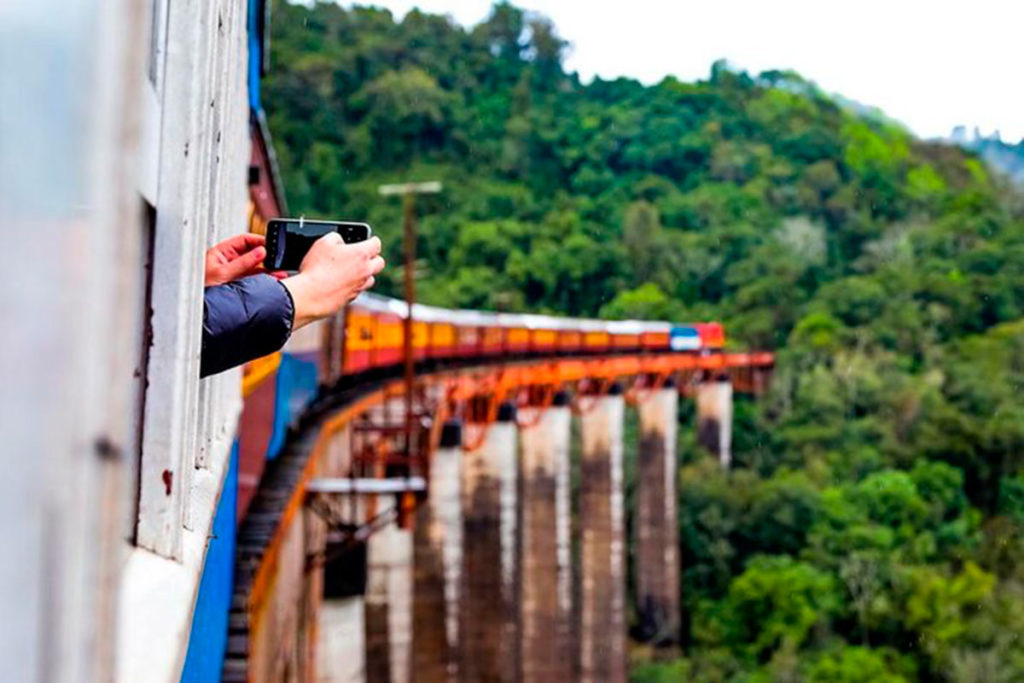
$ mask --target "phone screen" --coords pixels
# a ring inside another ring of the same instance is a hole
[[[366,223],[342,221],[325,221],[298,219],[275,219],[268,221],[265,266],[269,270],[276,271],[280,270],[297,271],[303,259],[316,240],[331,232],[338,232],[345,243],[353,243],[368,240],[372,232],[370,226]]]

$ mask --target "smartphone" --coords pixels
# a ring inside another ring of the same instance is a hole
[[[331,232],[337,232],[346,244],[364,241],[370,238],[372,231],[368,224],[360,222],[311,220],[300,218],[298,219],[271,219],[267,225],[265,268],[270,271],[296,271],[307,253],[317,239]]]

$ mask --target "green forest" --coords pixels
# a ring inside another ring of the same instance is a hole
[[[437,305],[589,316],[724,322],[733,349],[774,349],[778,360],[770,393],[758,401],[738,400],[731,472],[695,447],[692,428],[681,428],[679,494],[685,628],[673,659],[635,647],[632,675],[636,681],[1024,681],[1024,199],[971,151],[920,140],[884,115],[857,113],[791,71],[746,74],[717,61],[703,82],[663,81],[650,87],[629,79],[582,81],[562,66],[567,44],[548,19],[499,3],[485,22],[469,29],[415,10],[399,22],[388,11],[323,4],[308,7],[278,2],[274,7],[271,64],[263,95],[292,214],[369,220],[383,240],[390,264],[377,289],[396,294],[401,280],[401,202],[377,195],[378,183],[441,179],[444,192],[420,199],[417,274],[420,299]]]

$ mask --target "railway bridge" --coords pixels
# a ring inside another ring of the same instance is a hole
[[[614,681],[627,678],[627,534],[632,534],[634,592],[640,639],[669,647],[678,641],[680,600],[675,478],[679,398],[696,400],[699,442],[728,465],[732,390],[756,393],[763,389],[772,365],[771,354],[675,354],[556,357],[437,369],[416,376],[413,432],[406,434],[404,381],[370,376],[346,378],[311,406],[308,418],[264,473],[238,532],[238,552],[224,680],[268,681],[300,679],[392,681],[567,680]],[[636,472],[631,511],[625,510],[625,459]],[[626,411],[635,411],[637,427],[630,443],[624,439]]]

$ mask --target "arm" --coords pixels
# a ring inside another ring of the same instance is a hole
[[[278,350],[284,345],[293,328],[295,308],[290,295],[280,282],[268,275],[256,275],[224,284],[206,288],[204,292],[204,312],[200,377],[215,374]]]
[[[363,243],[347,245],[336,232],[317,240],[303,261],[298,274],[280,281],[268,275],[257,275],[207,288],[204,292],[204,316],[200,375],[205,377],[279,350],[293,331],[314,321],[334,314],[360,293],[374,284],[374,276],[386,265],[380,256],[381,242],[375,237]]]

